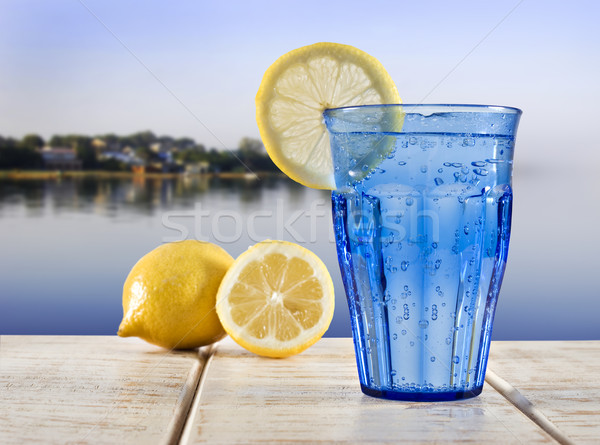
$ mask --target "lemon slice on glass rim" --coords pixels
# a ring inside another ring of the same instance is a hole
[[[309,250],[291,242],[266,240],[251,247],[236,259],[223,278],[217,294],[216,312],[225,330],[239,345],[256,354],[272,357],[285,357],[302,352],[321,338],[329,326],[333,316],[335,301],[333,284],[327,268],[319,258]]]
[[[306,186],[321,189],[335,189],[334,171],[327,130],[323,120],[324,109],[361,105],[401,103],[395,84],[380,62],[375,58],[355,47],[334,43],[322,42],[293,50],[280,57],[266,71],[256,97],[256,117],[261,137],[269,155],[275,164],[290,178]]]

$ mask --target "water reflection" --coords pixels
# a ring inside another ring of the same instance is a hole
[[[336,293],[336,310],[328,336],[350,336],[349,316],[333,241],[329,192],[307,188],[281,177],[271,177],[253,181],[242,178],[186,177],[169,178],[78,176],[44,180],[0,179],[0,334],[114,334],[121,319],[121,291],[127,273],[140,257],[163,242],[186,238],[204,239],[221,244],[234,258],[260,239],[272,238],[297,242],[315,252],[324,262],[332,275]],[[600,328],[595,315],[600,311],[594,259],[600,247],[596,232],[600,209],[595,203],[600,201],[600,189],[593,185],[593,175],[579,174],[557,186],[554,174],[527,174],[515,176],[516,195],[508,265],[498,304],[493,339],[600,339]]]
[[[135,212],[146,215],[152,215],[158,210],[190,206],[208,192],[221,194],[225,199],[235,196],[233,200],[251,204],[262,201],[263,193],[285,187],[289,192],[287,197],[293,202],[298,202],[306,190],[303,186],[279,176],[271,176],[255,180],[243,178],[228,178],[201,176],[165,177],[167,178],[136,176],[131,178],[83,176],[41,180],[0,179],[0,212],[6,211],[10,206],[22,205],[27,209],[29,217],[41,214],[39,210],[47,206],[57,213],[64,211],[95,212],[115,217],[122,211]]]
[[[310,189],[277,176],[251,180],[240,178],[190,176],[176,177],[124,177],[78,176],[43,180],[0,179],[0,334],[91,334],[114,335],[121,318],[121,291],[126,274],[140,257],[163,242],[194,238],[218,243],[235,257],[259,240],[273,238],[297,242],[314,251],[327,265],[333,276],[338,298],[338,308],[329,335],[350,336],[348,317],[333,241],[328,192]],[[309,212],[318,206],[318,220]]]

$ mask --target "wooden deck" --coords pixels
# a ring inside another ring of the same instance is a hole
[[[43,443],[162,443],[166,444],[288,442],[491,443],[600,443],[600,342],[493,342],[484,391],[479,397],[463,401],[426,403],[388,401],[365,396],[360,391],[351,339],[324,339],[300,355],[284,359],[267,359],[249,353],[228,339],[212,347],[190,352],[168,352],[139,340],[114,337],[24,336],[1,336],[0,341],[0,444]]]

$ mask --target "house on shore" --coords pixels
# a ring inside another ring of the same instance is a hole
[[[202,161],[194,163],[189,163],[185,164],[185,173],[188,174],[205,174],[209,172],[209,163],[205,161]]]
[[[125,153],[121,151],[107,151],[98,156],[98,160],[106,160],[113,159],[122,163],[132,165],[136,165],[143,164],[142,160],[136,157],[134,152]]]
[[[40,151],[45,169],[52,170],[80,170],[82,167],[82,161],[77,158],[77,154],[75,150],[71,148],[61,147],[52,147],[46,146]]]
[[[92,139],[91,143],[90,143],[98,155],[105,152],[117,152],[121,150],[120,142],[108,142],[101,138],[95,137],[97,138]]]
[[[99,138],[95,138],[90,142],[91,146],[95,149],[97,153],[105,151],[107,148],[107,143],[103,140]]]

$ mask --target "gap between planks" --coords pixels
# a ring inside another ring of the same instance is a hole
[[[488,367],[486,374],[485,381],[521,412],[558,442],[563,445],[573,445],[576,443],[564,433],[555,425],[523,395],[519,391],[506,381],[500,377]]]
[[[199,350],[197,359],[188,375],[171,420],[167,428],[167,431],[162,442],[163,445],[176,445],[186,443],[189,436],[189,430],[194,419],[200,397],[202,386],[206,376],[208,368],[217,348],[218,343]]]
[[[198,359],[189,373],[183,390],[165,436],[164,445],[184,445],[188,444],[193,425],[199,406],[202,390],[210,365],[218,347],[219,342],[199,351]],[[517,409],[558,442],[563,445],[573,445],[576,443],[564,433],[555,425],[523,395],[510,384],[488,368],[486,372],[485,381]]]

